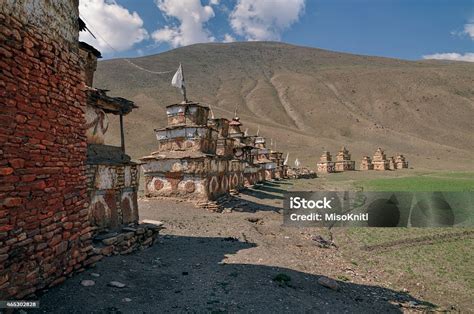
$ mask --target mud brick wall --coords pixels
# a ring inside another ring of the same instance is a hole
[[[74,271],[93,261],[87,258],[92,247],[90,243],[91,234],[87,214],[87,194],[85,180],[86,137],[83,127],[85,123],[84,114],[86,99],[83,91],[84,79],[77,53],[78,25],[78,1],[69,1],[2,0],[0,6],[0,256],[0,300],[21,298],[35,291],[61,282]]]
[[[138,222],[138,211],[137,196],[139,181],[139,170],[137,164],[130,163],[117,165],[111,164],[87,164],[87,186],[90,203],[88,215],[88,219],[93,227],[95,234],[107,230],[116,230],[125,225]]]

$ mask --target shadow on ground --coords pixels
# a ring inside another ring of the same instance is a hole
[[[277,199],[282,200],[284,196],[271,194],[270,193],[263,191],[259,189],[251,188],[247,188],[245,189],[240,191],[240,194],[246,195],[258,198],[259,199]]]
[[[321,286],[317,282],[319,276],[283,268],[262,265],[225,263],[232,259],[225,257],[241,251],[254,248],[256,244],[240,241],[233,238],[174,236],[162,236],[160,242],[148,249],[131,255],[110,257],[98,263],[96,267],[71,278],[61,285],[51,289],[40,297],[41,309],[35,312],[54,313],[147,313],[170,312],[302,312],[400,312],[399,303],[412,301],[422,303],[409,295],[381,287],[339,282],[342,290],[334,291]],[[119,281],[127,285],[123,288],[114,288],[107,285],[110,281]],[[85,279],[95,280],[95,286],[84,287],[79,283]],[[278,276],[289,279],[286,285],[273,279],[280,274],[286,274]],[[98,273],[101,277],[93,277],[90,273]]]
[[[268,204],[264,204],[253,201],[245,196],[251,196],[256,197],[255,195],[247,192],[241,192],[245,197],[238,196],[240,197],[231,197],[225,205],[225,207],[229,207],[233,209],[233,211],[239,212],[243,212],[254,213],[260,211],[267,211],[280,212],[283,208],[280,206],[276,206]],[[268,197],[262,197],[262,199],[268,200]],[[275,198],[276,201],[279,198]],[[281,201],[277,202],[281,204]]]
[[[283,186],[292,184],[282,180],[280,181],[275,181],[271,182],[266,180],[264,183],[258,184],[252,187],[246,188],[240,191],[241,194],[251,196],[257,198],[261,200],[267,199],[276,200],[284,200],[283,194],[287,191],[287,187],[281,188]]]

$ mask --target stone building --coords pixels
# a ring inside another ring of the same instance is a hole
[[[80,56],[85,70],[87,103],[85,111],[86,121],[87,154],[86,167],[89,202],[89,219],[96,233],[109,229],[116,230],[121,227],[129,224],[138,222],[138,213],[137,196],[139,180],[138,165],[131,161],[130,157],[125,154],[125,146],[123,133],[123,117],[137,107],[133,102],[119,97],[108,97],[105,91],[93,87],[93,79],[98,57],[100,57],[100,53],[94,48],[84,43],[80,43]],[[120,118],[121,147],[106,145],[104,138],[108,128],[108,114],[116,115]]]
[[[134,107],[131,102],[106,96],[104,92],[92,88],[93,73],[99,52],[92,47],[78,41],[80,26],[78,0],[39,1],[33,0],[5,0],[0,4],[0,86],[0,130],[0,300],[24,298],[38,290],[60,283],[73,273],[93,264],[106,255],[134,248],[123,242],[135,242],[141,246],[150,244],[159,227],[144,225],[140,226],[139,237],[131,229],[124,237],[108,239],[106,247],[96,247],[91,238],[102,228],[109,228],[137,220],[135,188],[138,175],[131,170],[133,166],[120,148],[106,156],[120,156],[114,166],[104,166],[101,153],[104,149],[103,135],[107,128],[107,113],[125,114]],[[107,219],[97,219],[91,213],[91,204],[102,196]],[[106,212],[115,205],[117,210],[113,212]]]
[[[389,170],[389,160],[387,160],[387,158],[383,150],[379,147],[374,154],[372,163],[374,168],[374,170],[384,171],[385,170]]]
[[[393,170],[397,169],[395,167],[395,158],[392,156],[387,158],[389,164],[388,168],[389,170]]]
[[[284,172],[283,161],[282,157],[283,153],[281,152],[271,150],[270,153],[270,160],[274,162],[276,166],[275,169],[275,179],[280,179],[284,178]]]
[[[219,157],[216,153],[219,134],[225,139],[225,122],[218,125],[213,121],[209,123],[208,118],[209,108],[194,102],[184,102],[167,106],[168,126],[164,128],[155,130],[158,142],[158,150],[150,155],[142,158],[145,181],[145,192],[147,196],[177,197],[193,200],[214,200],[221,196],[226,194],[232,189],[237,189],[243,186],[243,171],[246,163],[234,159],[230,154],[230,150],[223,146]]]
[[[258,165],[254,164],[254,159],[251,151],[255,148],[254,145],[255,136],[248,136],[241,130],[242,124],[239,117],[235,116],[230,123],[229,137],[234,140],[233,144],[234,144],[233,154],[235,159],[239,160],[244,163],[244,186],[250,186],[263,181],[265,176],[264,169],[261,169]]]
[[[360,170],[373,170],[374,168],[371,157],[367,156],[364,156],[361,161],[360,166]]]
[[[355,170],[355,161],[352,161],[348,150],[343,146],[336,156],[335,169],[338,172],[348,171]]]
[[[229,138],[229,120],[225,118],[212,118],[208,120],[208,125],[212,128],[216,129],[218,133],[216,148],[216,155],[222,157],[226,157],[233,158],[234,143],[234,139]]]
[[[78,0],[64,1],[5,0],[0,6],[0,67],[1,103],[0,118],[0,204],[0,300],[25,297],[38,289],[46,288],[61,282],[73,272],[95,262],[96,258],[91,255],[91,228],[88,218],[88,201],[85,164],[87,144],[84,126],[86,122],[84,113],[86,105],[85,78],[79,54]]]
[[[324,151],[320,158],[319,162],[317,164],[317,172],[324,173],[332,173],[336,171],[335,167],[335,163],[332,161],[332,157],[329,151]]]
[[[125,143],[123,117],[138,107],[131,101],[120,97],[109,97],[105,91],[93,87],[93,79],[99,53],[96,49],[84,43],[80,43],[80,56],[85,70],[87,103],[85,107],[87,148],[86,173],[87,177],[87,189],[89,201],[88,216],[91,225],[94,238],[94,252],[99,255],[124,254],[152,245],[158,234],[160,226],[151,224],[139,224],[138,202],[137,197],[139,182],[139,165],[131,160],[130,156],[125,153]],[[121,147],[107,145],[104,138],[108,128],[109,115],[116,116],[120,123]]]
[[[254,157],[253,163],[259,165],[260,168],[264,170],[264,178],[261,178],[261,172],[259,176],[259,181],[267,180],[271,180],[275,179],[275,171],[277,166],[275,162],[270,159],[270,150],[266,146],[266,141],[264,137],[258,136],[254,138],[254,149],[252,150],[252,154]]]
[[[408,168],[408,163],[405,158],[404,155],[400,154],[395,158],[395,169],[401,169]]]

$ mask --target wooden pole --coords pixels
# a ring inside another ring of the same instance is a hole
[[[125,153],[125,144],[124,135],[123,120],[123,116],[124,115],[120,114],[120,128],[121,144],[121,148],[123,153]]]

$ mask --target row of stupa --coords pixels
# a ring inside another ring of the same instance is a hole
[[[236,114],[231,121],[225,118],[214,118],[212,111],[209,119],[210,108],[195,102],[184,102],[167,106],[166,110],[168,125],[164,128],[154,130],[158,141],[158,150],[141,159],[145,180],[145,196],[185,198],[198,201],[207,200],[214,200],[232,191],[261,182],[286,177],[287,167],[283,164],[282,153],[267,148],[265,138],[260,136],[249,136],[242,131],[242,124]]]
[[[372,159],[368,156],[364,156],[361,161],[360,168],[362,170],[392,170],[408,168],[408,163],[403,154],[399,154],[395,157],[387,157],[384,151],[379,147],[376,151]]]
[[[408,163],[403,155],[400,154],[395,157],[387,157],[383,150],[379,147],[376,151],[372,159],[368,156],[363,157],[360,164],[360,170],[377,170],[381,171],[386,170],[392,170],[408,168]],[[321,173],[330,173],[347,171],[351,171],[355,170],[355,161],[351,160],[351,153],[343,146],[336,156],[336,160],[332,162],[332,157],[329,151],[324,151],[317,165],[317,171]]]

